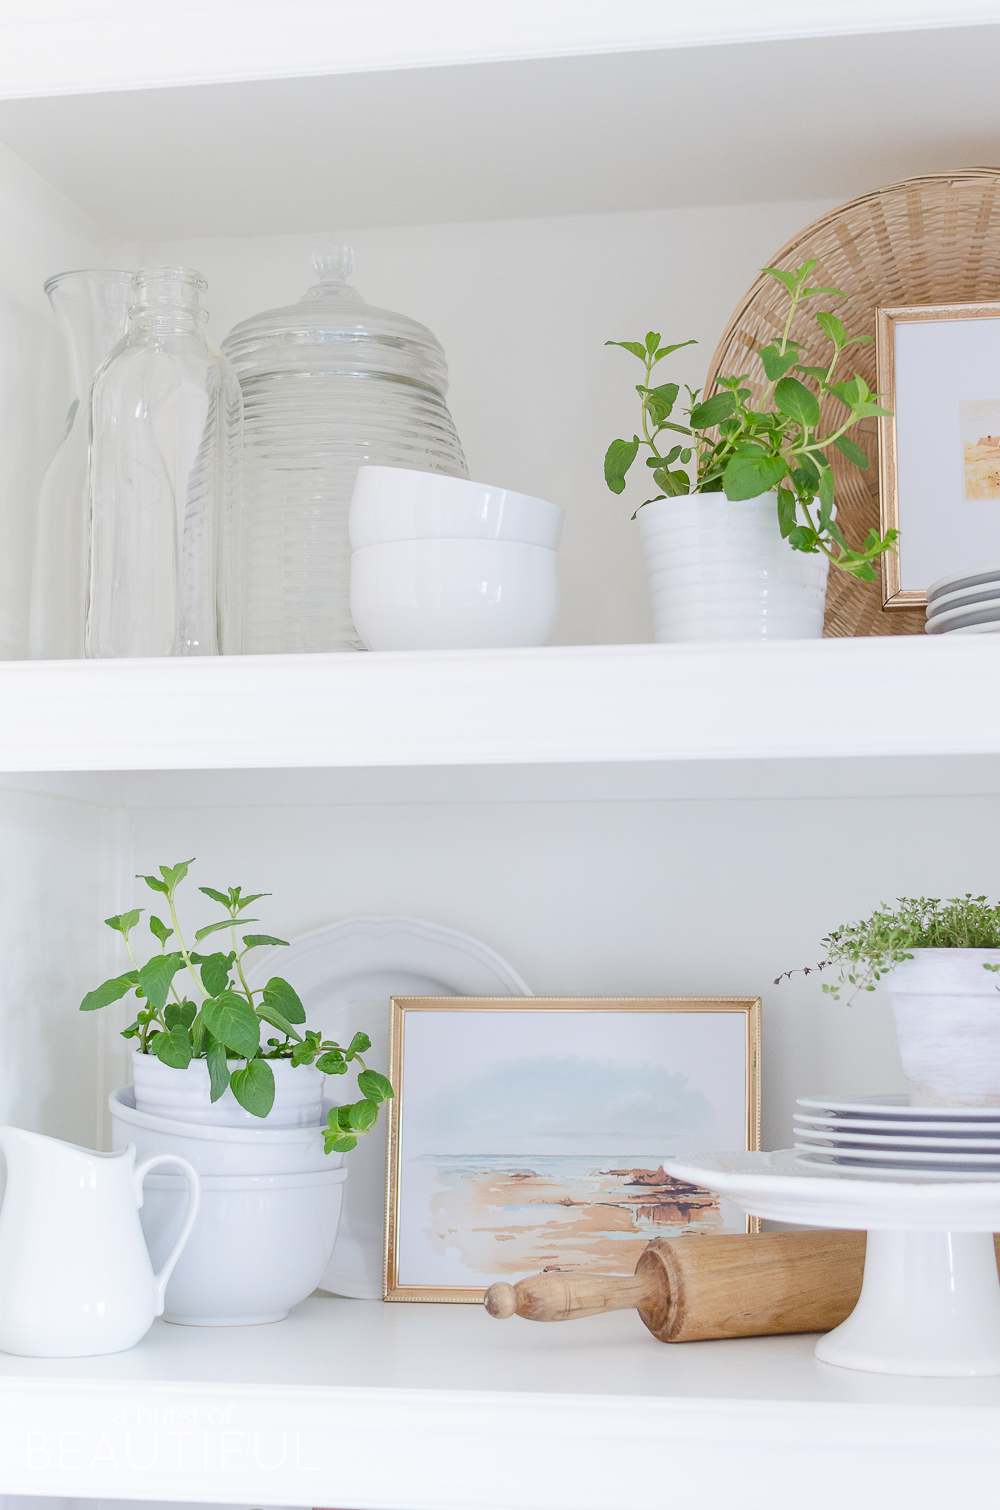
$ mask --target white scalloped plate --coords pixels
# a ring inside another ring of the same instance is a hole
[[[823,1151],[808,1143],[796,1142],[793,1146],[798,1151],[803,1151],[813,1154],[824,1152],[837,1162],[873,1167],[917,1165],[931,1169],[962,1166],[983,1169],[984,1174],[994,1171],[1000,1176],[1000,1153],[963,1153],[959,1155],[948,1152],[864,1149],[854,1149],[838,1146]]]
[[[905,1093],[869,1093],[865,1095],[830,1097],[797,1097],[797,1105],[807,1109],[836,1113],[842,1116],[874,1116],[893,1120],[962,1121],[969,1119],[1000,1123],[1000,1107],[911,1106]]]
[[[929,1152],[951,1153],[953,1157],[960,1157],[964,1151],[994,1153],[1000,1160],[1000,1134],[985,1138],[971,1137],[899,1136],[890,1138],[883,1134],[873,1134],[795,1127],[794,1134],[808,1145],[819,1148],[826,1147],[833,1151],[843,1146],[864,1150],[923,1149]]]
[[[359,1028],[372,1039],[372,1050],[364,1057],[371,1068],[387,1070],[389,1003],[391,995],[460,996],[529,996],[533,994],[517,973],[491,948],[464,934],[423,920],[399,916],[363,916],[328,925],[292,940],[289,947],[259,952],[249,984],[262,984],[276,972],[288,978],[305,1005],[309,1026],[344,1043]],[[344,1188],[344,1202],[336,1249],[319,1287],[343,1296],[382,1300],[386,1135],[381,1117],[378,1129],[361,1140],[344,1161],[350,1172]],[[353,1080],[345,1076],[343,1101],[352,1099]]]
[[[901,1121],[883,1122],[865,1119],[831,1118],[821,1119],[795,1114],[793,1120],[795,1133],[812,1137],[839,1136],[889,1143],[904,1137],[919,1137],[921,1142],[926,1138],[948,1144],[953,1140],[983,1137],[1000,1148],[1000,1124],[987,1122],[964,1122],[956,1124]]]

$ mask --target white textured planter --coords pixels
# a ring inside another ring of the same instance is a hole
[[[822,635],[829,562],[824,555],[795,552],[779,532],[775,492],[748,501],[731,502],[721,493],[665,499],[640,508],[638,516],[650,590],[657,643],[714,639],[787,639],[814,638]]]
[[[1000,975],[984,970],[984,963],[1000,964],[1000,949],[929,948],[913,950],[913,959],[899,963],[884,980],[892,1003],[904,1072],[907,1078],[911,1105],[1000,1107]]]
[[[293,1067],[288,1060],[268,1060],[274,1073],[275,1097],[271,1112],[264,1118],[256,1117],[241,1107],[228,1087],[219,1100],[212,1104],[207,1062],[195,1059],[183,1071],[166,1065],[154,1056],[135,1051],[132,1058],[136,1110],[152,1115],[185,1122],[244,1128],[291,1128],[316,1126],[322,1121],[322,1096],[326,1077],[313,1066]],[[242,1061],[233,1061],[234,1068],[242,1068]]]

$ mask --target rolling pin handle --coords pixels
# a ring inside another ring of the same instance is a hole
[[[485,1293],[484,1304],[487,1311],[490,1315],[498,1319],[506,1319],[516,1314],[518,1302],[518,1298],[515,1288],[507,1282],[497,1282],[490,1286]]]

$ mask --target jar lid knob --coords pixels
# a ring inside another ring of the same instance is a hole
[[[352,247],[344,243],[331,239],[323,239],[314,249],[311,260],[313,269],[324,280],[343,282],[350,278],[354,265],[354,255]]]

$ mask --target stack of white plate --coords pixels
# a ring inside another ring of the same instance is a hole
[[[796,1103],[804,1110],[794,1115],[797,1161],[810,1168],[836,1168],[842,1170],[892,1172],[892,1177],[947,1180],[1000,1179],[1000,1108],[934,1107],[911,1106],[904,1094],[876,1094],[863,1096],[803,1097]]]
[[[962,633],[967,634],[1000,633],[1000,566],[969,573],[960,573],[940,579],[927,589],[926,633]]]

